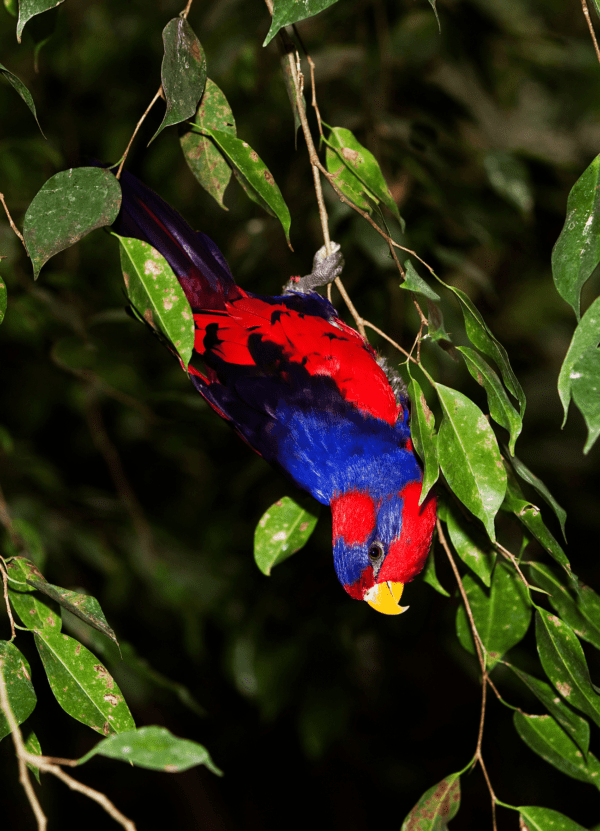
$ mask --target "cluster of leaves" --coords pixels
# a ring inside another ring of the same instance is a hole
[[[443,297],[417,271],[403,244],[404,222],[377,161],[348,128],[325,126],[323,173],[336,193],[378,226],[382,239],[402,256],[401,288],[411,292],[423,325],[405,365],[412,404],[412,433],[424,466],[423,498],[438,482],[440,539],[450,557],[453,551],[467,568],[460,581],[465,594],[456,614],[456,637],[468,653],[479,653],[484,691],[493,668],[508,666],[546,710],[544,715],[531,715],[501,699],[514,713],[514,728],[524,743],[563,774],[598,787],[599,761],[590,751],[590,721],[600,727],[600,703],[579,638],[600,649],[600,597],[574,577],[565,552],[526,493],[535,492],[550,506],[564,534],[565,513],[544,484],[515,455],[515,445],[523,426],[526,398],[505,350],[466,293],[428,268]],[[152,726],[135,730],[131,714],[113,677],[87,646],[62,632],[56,604],[117,642],[95,599],[49,585],[30,562],[14,556],[5,561],[9,603],[25,628],[31,630],[54,695],[68,714],[106,736],[79,763],[99,754],[158,769],[179,770],[202,763],[218,773],[204,747]],[[232,173],[248,196],[281,224],[289,243],[290,214],[274,176],[247,142],[238,138],[232,110],[222,90],[208,77],[203,49],[185,16],[178,16],[164,27],[161,85],[167,108],[152,141],[168,126],[180,125],[180,145],[191,172],[221,207]],[[578,321],[557,385],[566,416],[571,395],[588,426],[587,453],[600,433],[599,359],[600,308],[596,299],[579,319],[582,287],[600,262],[596,158],[571,191],[564,228],[555,248],[552,262],[556,287],[576,313]],[[37,278],[47,260],[115,219],[120,205],[120,187],[112,171],[80,166],[51,176],[26,209],[22,235]],[[128,299],[135,314],[151,325],[186,367],[192,351],[193,328],[185,298],[167,262],[142,242],[120,238],[119,243]],[[265,575],[305,544],[317,524],[314,508],[287,497],[272,504],[255,529],[255,561]],[[444,829],[460,808],[460,777],[480,758],[479,752],[462,768],[428,790],[406,817],[402,829]],[[3,644],[2,667],[11,708],[20,725],[30,716],[36,701],[26,658],[11,641]],[[431,365],[450,356],[460,361],[485,394],[488,413],[464,393],[437,380]],[[493,803],[519,812],[523,826],[540,830],[580,831],[581,825],[550,808],[509,805],[492,794]],[[492,183],[521,204],[522,170],[500,153],[486,158]],[[315,14],[333,2],[294,2],[275,2],[267,44],[280,28]],[[505,658],[528,635],[533,618],[543,681]],[[30,18],[56,4],[19,3],[18,38]],[[3,74],[37,117],[31,94],[16,76],[2,66]],[[441,594],[448,596],[431,557],[423,579]],[[522,557],[533,540],[558,566]],[[449,334],[444,317],[457,321],[452,299],[458,303],[464,325],[459,335]],[[298,125],[301,95],[288,74],[291,99]],[[7,306],[6,286],[0,281],[0,323]],[[519,557],[507,550],[505,538],[518,539]],[[509,434],[505,449],[489,419]],[[28,748],[40,754],[39,741],[30,733]],[[536,602],[547,595],[553,614]]]

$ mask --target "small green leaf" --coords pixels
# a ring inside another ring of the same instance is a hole
[[[450,593],[442,586],[437,576],[435,567],[434,554],[432,549],[427,559],[425,568],[422,577],[422,581],[430,585],[441,594],[446,597],[450,597]]]
[[[428,406],[425,397],[419,384],[416,380],[411,378],[408,391],[412,403],[411,420],[411,435],[416,450],[424,465],[423,483],[419,505],[423,502],[432,487],[439,477],[439,465],[437,455],[437,438],[435,434],[435,418]]]
[[[121,191],[119,183],[110,171],[93,167],[83,167],[61,172],[51,177],[34,197],[25,214],[23,233],[27,250],[32,262],[36,280],[42,267],[53,255],[73,245],[93,230],[111,224],[115,220],[121,205]]]
[[[198,134],[195,130],[188,130],[180,135],[180,143],[188,166],[202,187],[211,195],[224,210],[228,210],[223,202],[223,196],[231,178],[231,168],[213,141],[207,136]],[[205,127],[222,131],[236,136],[235,120],[227,99],[220,88],[208,77],[203,95],[193,122],[201,129]]]
[[[7,306],[7,289],[5,283],[0,276],[0,323],[2,323],[6,312]]]
[[[451,489],[469,510],[483,522],[491,539],[495,541],[494,518],[504,498],[507,480],[496,438],[487,420],[479,408],[462,393],[440,384],[435,384],[444,415],[438,434],[438,456],[441,468]]]
[[[12,606],[24,626],[33,631],[39,631],[43,629],[49,629],[52,631],[60,632],[61,628],[61,622],[60,617],[51,606],[38,598],[35,594],[9,590],[8,594]]]
[[[448,831],[448,822],[456,816],[460,806],[460,780],[458,772],[450,775],[426,791],[406,817],[400,831]]]
[[[26,737],[24,743],[25,749],[30,753],[36,755],[42,755],[41,746],[36,734],[31,730]],[[28,762],[27,767],[31,770],[39,785],[40,781],[40,773],[39,768]]]
[[[559,374],[558,385],[558,391],[564,411],[563,428],[567,418],[573,382],[578,379],[580,374],[576,367],[589,350],[595,349],[600,341],[600,296],[588,308],[575,329],[570,345],[565,357]]]
[[[478,353],[468,347],[457,347],[464,357],[467,368],[472,377],[485,389],[487,397],[490,416],[510,433],[510,454],[514,455],[516,441],[522,429],[522,419],[511,403],[500,379],[496,373]]]
[[[587,454],[600,434],[600,349],[593,348],[586,351],[577,362],[571,374],[571,388],[573,399],[584,417],[588,431],[588,437],[583,452]]]
[[[17,39],[20,44],[21,38],[24,27],[29,20],[34,16],[56,7],[61,4],[65,0],[19,0],[19,15],[17,23]]]
[[[127,731],[135,728],[131,714],[119,688],[108,671],[87,648],[74,639],[66,635],[43,630],[33,636],[52,690],[60,706],[71,716],[96,731],[105,735]]]
[[[462,561],[476,574],[486,587],[490,587],[492,571],[495,563],[495,552],[490,543],[473,523],[467,521],[453,504],[449,502],[446,515],[446,521],[451,541]]]
[[[491,588],[489,593],[475,580],[468,574],[463,575],[463,583],[478,633],[486,650],[486,665],[490,669],[514,646],[521,641],[528,629],[531,617],[531,608],[526,589],[516,571],[503,562],[498,562],[494,570]],[[471,631],[464,606],[458,608],[456,625],[458,636],[462,646],[473,654],[475,650]]]
[[[566,539],[565,531],[566,511],[559,505],[543,482],[536,476],[514,455],[510,460],[511,465],[520,478],[532,486],[543,498],[553,510],[560,524],[564,539]]]
[[[491,150],[485,154],[483,162],[490,184],[498,194],[524,213],[530,213],[534,203],[529,172],[525,163],[517,156],[507,151]]]
[[[592,784],[600,788],[600,761],[592,754],[588,754],[587,761],[578,747],[556,721],[549,715],[531,716],[516,711],[513,717],[515,728],[522,740],[536,753],[563,773],[573,778]]]
[[[580,316],[580,301],[581,289],[600,261],[600,154],[593,161],[574,185],[568,197],[565,224],[552,252],[552,269],[554,282],[560,295],[574,310],[578,320]]]
[[[410,259],[407,259],[404,263],[404,267],[406,275],[406,279],[400,285],[400,289],[408,290],[436,302],[441,301],[440,297],[417,272]]]
[[[273,4],[272,21],[269,31],[262,45],[266,47],[280,29],[286,26],[291,25],[307,18],[313,16],[337,2],[337,0],[303,0],[302,4],[294,0],[274,0]]]
[[[41,578],[43,580],[43,576],[37,567],[27,558],[14,556],[7,562],[7,572],[9,583],[9,588],[21,592],[31,592],[35,591],[35,587],[31,586],[28,580]]]
[[[584,712],[600,727],[600,696],[595,691],[591,681],[587,664],[582,648],[576,635],[568,624],[542,609],[537,609],[536,614],[536,637],[539,656],[545,672],[563,698],[572,706]]]
[[[180,283],[164,257],[148,243],[132,238],[118,237],[121,248],[121,264],[128,296],[134,308],[150,326],[162,334],[177,351],[184,367],[188,367],[194,343],[194,323],[191,309]]]
[[[260,204],[267,207],[279,220],[283,227],[288,245],[291,220],[289,211],[279,188],[270,172],[258,155],[246,142],[222,130],[217,130],[204,126],[201,131],[214,140],[234,168],[234,173],[241,176],[246,185],[253,193],[256,201]]]
[[[139,767],[166,772],[182,772],[200,764],[204,765],[215,774],[222,775],[221,771],[214,765],[207,750],[201,745],[195,742],[177,737],[165,728],[157,726],[147,726],[108,737],[100,742],[78,761],[82,765],[95,755],[99,755],[124,761]]]
[[[3,676],[11,709],[18,724],[22,724],[34,710],[37,700],[31,680],[31,674],[30,667],[26,659],[13,643],[5,641],[0,641],[0,672]],[[10,733],[10,728],[4,712],[0,711],[0,740]]]
[[[35,104],[31,94],[23,82],[15,75],[7,69],[4,65],[0,63],[0,72],[13,87],[27,105],[34,117],[42,135],[44,135],[38,120]]]
[[[310,510],[300,505],[289,497],[283,497],[266,511],[260,520],[255,530],[254,547],[254,556],[256,563],[263,574],[269,575],[273,566],[282,562],[303,547],[311,535],[316,525],[319,511],[311,506]]]
[[[160,134],[164,128],[181,122],[193,116],[204,90],[206,81],[206,59],[201,45],[186,18],[178,17],[169,21],[163,31],[164,56],[161,69],[162,87],[166,101],[166,110],[164,118],[149,144]]]
[[[521,823],[525,823],[524,827],[528,831],[587,831],[583,827],[574,821],[560,813],[552,809],[535,806],[522,806],[518,808],[520,815],[520,819]]]

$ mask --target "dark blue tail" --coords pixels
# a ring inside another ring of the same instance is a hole
[[[206,235],[200,232],[194,232],[181,216],[161,198],[130,173],[123,171],[120,181],[122,190],[122,208],[112,227],[117,234],[138,239],[149,243],[163,255],[177,276],[192,309],[223,309],[225,300],[232,300],[241,295],[234,281],[226,261],[216,244]]]

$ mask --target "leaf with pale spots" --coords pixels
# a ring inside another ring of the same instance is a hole
[[[558,391],[563,407],[564,412],[563,427],[567,418],[571,394],[575,397],[576,402],[586,418],[591,437],[597,435],[595,431],[596,420],[593,414],[597,414],[598,407],[592,405],[591,410],[592,418],[588,422],[588,403],[579,379],[583,376],[584,387],[588,382],[598,388],[598,378],[593,376],[597,367],[594,355],[600,340],[600,298],[598,296],[586,311],[575,330],[568,350],[565,356],[558,378]]]
[[[262,45],[267,46],[268,44],[281,28],[288,26],[315,15],[335,3],[339,0],[302,0],[302,3],[297,0],[274,0],[272,10],[272,21],[270,29]]]
[[[286,496],[279,500],[267,510],[260,520],[255,530],[254,545],[254,558],[258,567],[264,575],[269,575],[273,566],[282,562],[303,547],[310,537],[318,520],[319,506],[315,501],[301,506],[291,498]]]
[[[121,204],[121,191],[119,183],[110,171],[95,167],[80,167],[57,173],[46,182],[34,197],[25,214],[23,232],[26,248],[31,259],[36,280],[42,267],[52,256],[76,243],[94,229],[112,224],[116,218]]]
[[[24,27],[29,20],[34,16],[56,7],[65,1],[63,0],[19,0],[18,6],[19,12],[17,27],[17,39],[20,44],[21,38]]]
[[[56,604],[49,604],[37,597],[35,593],[14,591],[9,589],[8,594],[11,605],[25,627],[31,630],[36,631],[46,629],[57,632],[61,632],[61,620],[60,616],[52,606]]]
[[[517,809],[520,813],[520,822],[522,831],[586,831],[585,828],[569,818],[555,810],[538,806],[522,806]]]
[[[424,468],[422,488],[419,504],[422,504],[428,493],[438,479],[439,473],[439,466],[437,452],[437,437],[435,433],[435,418],[428,405],[419,383],[411,377],[408,392],[412,404],[411,417],[411,433],[415,449],[424,464]]]
[[[201,745],[195,742],[177,737],[164,727],[154,726],[147,726],[108,737],[100,742],[78,761],[82,765],[95,755],[99,755],[124,761],[139,767],[166,772],[181,772],[201,764],[217,775],[223,774],[214,764],[207,750]]]
[[[468,574],[463,576],[463,585],[468,598],[475,625],[486,652],[486,666],[490,669],[514,646],[522,640],[528,629],[531,617],[531,607],[525,586],[516,571],[503,562],[498,562],[495,567],[489,592],[477,581]],[[472,633],[464,606],[460,605],[457,612],[456,623],[457,635],[462,646],[474,655],[475,650]]]
[[[401,827],[401,831],[448,831],[448,822],[455,817],[459,809],[461,796],[460,787],[460,778],[458,773],[453,773],[426,791],[406,817]]]
[[[483,522],[491,539],[495,541],[494,518],[504,498],[507,479],[496,438],[487,420],[479,408],[462,393],[440,384],[435,384],[444,415],[438,434],[438,455],[440,466],[451,489],[469,510]]]
[[[135,725],[128,707],[119,688],[108,671],[88,649],[76,640],[66,635],[43,630],[35,634],[35,642],[47,675],[49,683],[58,703],[69,715],[103,735],[108,735],[134,729]]]
[[[563,773],[575,779],[592,784],[600,788],[600,762],[591,752],[586,759],[579,748],[556,721],[549,715],[527,715],[520,712],[515,712],[513,717],[515,729],[523,741],[536,753]]]
[[[194,324],[191,309],[179,282],[165,258],[148,243],[132,238],[118,237],[121,247],[121,264],[128,296],[135,310],[149,325],[163,336],[176,350],[183,364],[187,368],[190,360],[194,342]]]
[[[18,724],[23,723],[34,709],[37,701],[34,689],[31,680],[31,673],[29,665],[26,659],[14,644],[7,641],[0,641],[0,671],[3,676],[6,687],[9,703]],[[9,725],[4,713],[0,711],[0,740],[11,732]]]
[[[13,87],[27,105],[34,117],[43,136],[44,135],[38,120],[37,115],[36,108],[31,94],[23,82],[15,75],[7,69],[4,65],[0,63],[0,73]]]

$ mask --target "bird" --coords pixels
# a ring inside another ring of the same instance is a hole
[[[436,497],[431,491],[420,506],[422,470],[411,441],[409,399],[401,376],[375,352],[365,338],[342,320],[332,304],[315,290],[339,276],[344,263],[338,243],[328,256],[324,245],[316,254],[310,275],[290,278],[278,296],[260,295],[238,286],[220,249],[205,233],[195,231],[171,206],[128,171],[122,171],[122,207],[112,229],[120,236],[146,241],[164,257],[175,274],[191,308],[195,327],[192,359],[185,369],[196,390],[220,417],[226,420],[246,443],[297,486],[331,508],[334,565],[338,579],[350,597],[361,600],[383,614],[396,615],[407,609],[399,604],[404,586],[422,570],[429,551],[436,520]]]

